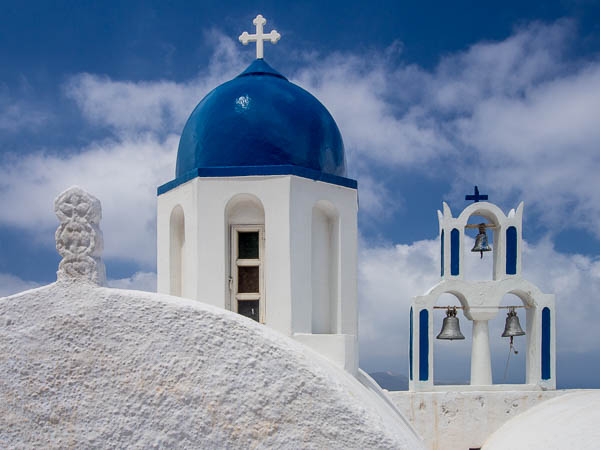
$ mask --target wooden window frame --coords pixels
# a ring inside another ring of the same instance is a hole
[[[264,268],[265,264],[264,257],[264,225],[237,225],[231,225],[230,236],[231,249],[230,256],[230,309],[237,313],[238,311],[238,301],[255,300],[259,300],[259,323],[265,323],[266,303],[264,281]],[[259,232],[259,259],[238,259],[238,232]],[[259,267],[259,293],[238,293],[238,272],[237,268],[243,266]]]

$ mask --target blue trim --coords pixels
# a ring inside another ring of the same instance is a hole
[[[547,380],[551,378],[551,370],[550,366],[551,360],[551,355],[550,351],[551,343],[551,313],[549,307],[544,307],[542,311],[542,332],[541,355],[542,375],[542,379]]]
[[[459,273],[460,249],[460,235],[458,229],[454,228],[451,232],[451,275],[455,276],[460,274]]]
[[[510,226],[506,232],[506,274],[511,275],[516,275],[517,257],[517,231],[514,226]]]
[[[266,166],[248,166],[226,167],[207,167],[194,169],[175,179],[158,187],[157,194],[161,195],[171,190],[180,185],[197,177],[224,177],[247,176],[276,175],[293,175],[305,178],[337,185],[354,189],[357,189],[357,181],[352,179],[329,174],[299,166],[289,165],[268,165]]]
[[[444,234],[444,230],[442,230],[441,233],[441,275],[443,278],[444,274]]]
[[[409,336],[409,379],[413,381],[413,309],[411,306],[409,316],[409,331],[410,329]]]
[[[428,321],[428,310],[424,309],[420,311],[419,318],[419,325],[420,329],[419,334],[419,381],[428,381],[428,362],[429,344]]]

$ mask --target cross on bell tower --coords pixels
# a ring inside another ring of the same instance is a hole
[[[249,34],[248,32],[244,32],[239,36],[239,40],[243,45],[247,45],[250,42],[256,42],[256,54],[257,59],[263,59],[263,41],[268,40],[274,44],[280,39],[281,35],[275,30],[273,30],[267,34],[263,34],[263,27],[267,21],[263,16],[259,14],[253,19],[253,23],[256,27],[256,34]]]
[[[486,194],[480,194],[479,191],[478,186],[474,186],[474,194],[472,195],[467,195],[465,196],[465,200],[469,201],[470,200],[474,201],[476,203],[480,201],[481,200],[488,200],[488,195]]]

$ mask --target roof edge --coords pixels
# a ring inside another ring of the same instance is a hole
[[[353,189],[357,189],[357,181],[355,180],[335,175],[327,174],[316,170],[294,165],[269,165],[267,166],[235,166],[205,167],[197,168],[182,175],[169,182],[162,185],[157,188],[157,195],[159,196],[173,189],[186,182],[198,177],[204,178],[217,177],[265,176],[268,175],[292,175],[336,185]]]

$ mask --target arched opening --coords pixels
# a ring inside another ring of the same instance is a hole
[[[265,215],[262,203],[256,196],[249,194],[238,194],[228,202],[225,211],[226,232],[229,237],[228,243],[229,263],[226,285],[226,303],[231,310],[261,323],[266,323],[266,302],[264,280],[265,254]]]
[[[506,231],[506,275],[515,275],[517,272],[517,229],[513,226],[509,226]]]
[[[338,286],[339,258],[339,217],[336,209],[330,202],[320,201],[312,208],[311,243],[311,277],[312,299],[312,334],[333,334],[338,332],[339,292]]]
[[[444,260],[445,256],[444,252],[445,238],[445,234],[443,229],[441,230],[440,241],[440,249],[441,253],[440,258],[441,263],[440,274],[443,278],[444,274],[444,265],[445,261]]]
[[[464,239],[464,260],[463,268],[465,279],[473,281],[480,280],[493,280],[494,261],[498,239],[497,238],[497,230],[493,228],[485,228],[488,244],[493,251],[483,252],[483,258],[481,252],[472,251],[476,242],[476,239],[479,232],[478,228],[466,228]],[[487,217],[473,214],[468,218],[468,225],[473,226],[483,223],[496,225],[495,220],[491,217]]]
[[[241,224],[251,224],[264,225],[264,208],[259,198],[251,194],[239,194],[231,198],[226,207],[226,220],[228,225]]]
[[[472,337],[472,322],[465,317],[461,309],[457,309],[457,314],[456,316],[459,320],[460,331],[465,338],[464,340],[450,340],[436,339],[442,329],[443,321],[446,316],[446,309],[433,309],[433,333],[434,369],[434,385],[462,385],[469,384],[470,374],[470,360]],[[454,306],[458,307],[462,306],[458,298],[454,295],[450,293],[443,293],[438,299],[436,303],[438,307]]]
[[[409,313],[409,380],[412,381],[413,379],[413,358],[414,360],[413,351],[414,342],[413,339],[414,328],[413,321],[413,307],[411,306]]]
[[[510,348],[510,337],[501,337],[504,331],[509,310],[504,307],[515,306],[522,306],[526,304],[519,296],[512,293],[506,293],[502,299],[500,306],[499,312],[494,318],[489,321],[490,342],[490,346],[492,358],[492,376],[494,384],[524,384],[526,380],[527,335],[513,337],[514,350]],[[515,311],[519,320],[520,326],[525,333],[526,331],[526,310],[523,308],[516,308]]]
[[[451,252],[451,275],[456,276],[460,274],[460,231],[454,227],[451,232],[451,246],[450,244]]]
[[[429,322],[429,312],[426,308],[419,311],[419,381],[428,381],[429,377],[429,332],[428,328]]]
[[[183,208],[178,204],[172,211],[170,217],[170,252],[169,256],[170,284],[169,294],[176,296],[182,296],[184,287],[184,263],[185,231],[185,220]]]
[[[541,340],[541,376],[543,380],[547,380],[551,378],[551,312],[548,307],[544,307],[542,311]]]

